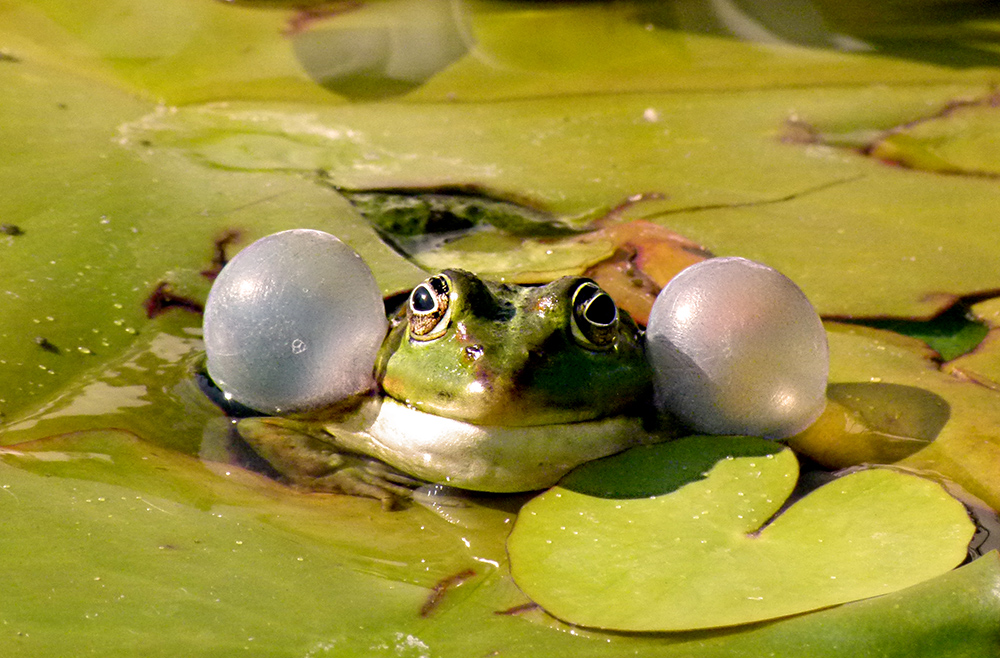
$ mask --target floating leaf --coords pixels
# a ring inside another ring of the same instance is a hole
[[[0,200],[0,219],[22,233],[0,238],[4,311],[0,316],[0,335],[4,340],[0,371],[0,410],[8,419],[41,402],[80,375],[125,352],[164,303],[165,291],[173,291],[175,302],[186,301],[189,310],[201,305],[220,262],[257,238],[282,229],[306,227],[328,230],[352,245],[377,271],[382,292],[394,292],[421,280],[426,274],[390,250],[342,196],[296,176],[227,171],[192,166],[188,159],[149,157],[140,150],[124,149],[118,142],[118,126],[154,111],[154,105],[113,87],[76,77],[34,58],[0,66],[4,100],[0,108],[0,139],[7,152],[0,173],[5,191]]]
[[[811,426],[791,440],[791,444],[828,468],[837,469],[862,464],[887,464],[899,461],[921,450],[936,438],[951,416],[950,406],[944,399],[928,390],[912,386],[878,382],[833,383],[827,388],[828,405],[818,420]]]
[[[373,91],[390,101],[347,104],[365,80],[329,84],[311,33],[404,27],[409,14],[392,3],[170,0],[166,3],[109,0],[98,7],[62,0],[7,0],[0,4],[0,144],[0,252],[0,407],[4,444],[66,431],[125,426],[159,448],[221,457],[210,444],[225,423],[187,379],[199,337],[195,309],[220,261],[260,234],[304,225],[334,231],[366,256],[385,292],[395,292],[425,278],[418,267],[390,251],[328,185],[367,187],[470,185],[583,225],[645,192],[645,200],[622,210],[616,220],[646,218],[720,253],[764,260],[795,279],[825,314],[930,318],[960,296],[998,289],[994,228],[996,180],[889,167],[856,151],[895,127],[933,117],[960,101],[989,98],[999,62],[988,37],[996,23],[985,3],[830,4],[778,21],[773,9],[737,2],[735,20],[719,21],[718,3],[447,3],[456,16],[410,22],[429,42],[449,30],[448,45],[414,78]],[[114,456],[114,463],[73,459],[45,472],[27,457],[4,470],[6,580],[13,589],[2,618],[25,633],[0,637],[3,655],[234,653],[249,650],[264,655],[604,656],[637,653],[650,656],[806,655],[984,656],[996,653],[998,564],[994,556],[896,594],[737,630],[640,636],[558,627],[539,611],[516,611],[525,601],[505,577],[501,533],[444,532],[416,509],[399,516],[373,516],[364,501],[303,497],[258,478],[247,487],[266,497],[245,506],[240,522],[280,525],[290,534],[267,536],[268,559],[211,547],[212,559],[194,563],[143,549],[163,518],[153,511],[77,518],[73,496],[120,490],[163,507],[208,504],[230,520],[236,495],[183,500],[166,492],[179,471],[203,483],[214,476],[194,461],[150,460],[91,442],[78,449]],[[999,507],[997,393],[939,371],[918,342],[897,343],[890,333],[832,327],[831,342],[842,355],[834,381],[850,384],[877,378],[933,392],[949,403],[950,417],[933,441],[906,461],[947,473]],[[86,580],[114,555],[137,574],[129,596],[101,609],[98,586],[124,584],[130,573]],[[951,372],[995,384],[988,339]],[[309,542],[323,568],[280,578],[284,555]],[[426,558],[428,536],[454,548],[490,546],[474,560]],[[847,136],[849,149],[808,140],[783,141],[791,127]],[[495,576],[457,581],[454,574],[497,564]],[[71,517],[102,541],[84,541],[65,525]],[[425,618],[416,613],[438,589],[441,603]],[[365,538],[364,529],[383,522],[388,531]],[[240,607],[220,612],[238,589]],[[225,114],[199,124],[194,115]]]
[[[868,148],[872,156],[924,171],[987,176],[1000,176],[1000,107],[1000,96],[993,95],[982,99],[954,103],[935,115],[921,121],[913,122],[890,132]]]
[[[463,599],[460,604],[440,611],[428,623],[377,634],[378,649],[369,649],[375,642],[358,637],[345,644],[338,656],[372,655],[379,658],[405,655],[415,640],[426,647],[425,653],[444,658],[460,658],[498,651],[515,658],[570,654],[584,658],[596,658],[633,653],[648,658],[734,658],[740,656],[809,656],[813,658],[841,658],[863,656],[976,658],[992,655],[1000,644],[1000,628],[997,624],[996,588],[1000,585],[1000,562],[995,552],[972,563],[909,588],[889,594],[768,623],[711,631],[660,634],[604,633],[558,623],[526,602],[510,581],[497,573]]]
[[[944,366],[944,370],[961,377],[966,377],[995,390],[1000,390],[1000,297],[973,306],[973,313],[985,322],[988,328],[986,336],[974,350],[951,361]]]
[[[858,324],[891,331],[922,340],[938,353],[943,361],[951,360],[973,350],[987,336],[988,326],[975,318],[965,304],[959,303],[928,321],[918,321],[898,319],[880,319],[858,320]]]
[[[829,112],[832,91],[795,92],[785,91],[742,91],[739,101],[715,96],[650,95],[513,101],[502,104],[434,104],[422,107],[423,124],[415,126],[407,104],[384,104],[377,107],[235,103],[181,108],[175,112],[151,114],[129,125],[125,141],[135,149],[174,152],[200,163],[229,170],[323,172],[325,180],[340,188],[363,189],[450,187],[481,189],[498,198],[513,198],[579,228],[604,215],[638,193],[650,196],[621,212],[620,219],[644,219],[661,225],[720,255],[740,255],[772,266],[798,283],[822,315],[930,318],[951,305],[958,297],[1000,287],[997,246],[989,241],[970,242],[961,234],[941,228],[956,223],[982,235],[991,230],[993,182],[979,178],[936,177],[895,169],[834,147],[783,143],[776,135],[794,105],[804,117]],[[969,88],[945,87],[878,94],[871,90],[837,91],[838,103],[854,107],[915,103],[942,105]],[[562,270],[562,264],[540,268],[529,248],[528,272]],[[845,112],[844,121],[860,122],[872,117]],[[517,251],[505,253],[504,269],[517,260]],[[447,125],[451,139],[442,141],[437,126]],[[658,113],[655,122],[642,118],[651,107]],[[552,151],[560,153],[558,164],[547,159]]]
[[[899,455],[900,445],[931,440],[898,464],[937,473],[956,482],[995,509],[1000,508],[1000,470],[994,467],[1000,460],[1000,393],[969,380],[942,372],[935,360],[936,354],[921,341],[883,330],[833,323],[826,323],[830,351],[830,385],[849,384],[855,393],[861,393],[854,402],[843,398],[829,410],[830,414],[808,431],[789,440],[790,447],[834,468],[869,460],[880,453],[884,456]],[[880,399],[886,409],[865,411],[864,407]],[[900,432],[894,446],[879,446],[894,432]],[[859,440],[874,440],[874,445],[859,446]],[[843,417],[845,402],[853,421]]]
[[[227,653],[247,650],[264,655],[302,655],[348,640],[359,628],[389,630],[418,615],[433,584],[448,575],[473,568],[482,575],[491,566],[470,559],[469,546],[497,546],[505,515],[482,507],[479,515],[466,513],[467,525],[459,528],[419,507],[400,514],[381,514],[373,502],[354,498],[302,496],[243,471],[219,467],[213,472],[194,459],[150,446],[123,431],[78,433],[0,450],[0,506],[5,521],[0,546],[6,558],[0,570],[8,593],[0,607],[9,629],[0,639],[3,655],[64,655],[75,652],[156,655]],[[495,564],[501,550],[470,553]],[[56,632],[70,626],[74,633]]]
[[[900,590],[948,571],[963,560],[974,528],[962,505],[931,480],[878,468],[847,475],[813,492],[773,518],[795,486],[798,464],[790,451],[749,457],[728,455],[713,446],[714,437],[693,437],[645,450],[666,466],[671,479],[686,463],[682,456],[694,443],[719,459],[703,477],[669,493],[638,498],[606,498],[575,492],[572,481],[543,494],[523,507],[508,543],[514,579],[527,595],[556,617],[580,625],[619,630],[670,631],[727,626],[775,618]],[[627,478],[632,468],[629,457],[611,457],[592,467],[610,470],[613,477]]]
[[[566,275],[585,275],[595,279],[639,324],[645,324],[652,304],[660,288],[683,269],[712,255],[703,248],[664,226],[640,220],[608,225],[572,237],[518,238],[505,232],[479,231],[426,248],[414,254],[414,261],[431,270],[458,267],[498,280],[522,283],[545,283]]]

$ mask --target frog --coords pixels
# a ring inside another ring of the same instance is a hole
[[[595,281],[582,276],[565,276],[544,285],[521,285],[490,280],[461,269],[447,269],[417,284],[391,319],[372,372],[376,386],[368,393],[319,411],[281,416],[245,418],[236,425],[240,437],[286,481],[299,488],[372,497],[391,508],[424,482],[492,494],[547,489],[579,464],[674,436],[670,424],[652,416],[652,373],[644,351],[642,330]]]

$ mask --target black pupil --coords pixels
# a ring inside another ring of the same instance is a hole
[[[414,311],[424,313],[432,311],[437,307],[436,300],[432,292],[428,289],[426,285],[422,284],[414,290],[411,299],[411,306]]]
[[[614,301],[606,293],[597,293],[586,307],[584,315],[587,320],[593,324],[598,325],[608,325],[614,322],[616,315],[616,307]]]

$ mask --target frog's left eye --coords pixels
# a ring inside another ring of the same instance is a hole
[[[408,302],[407,312],[408,322],[411,337],[417,340],[425,341],[437,338],[444,334],[450,321],[450,283],[446,275],[436,275],[417,286],[411,293]]]
[[[589,281],[581,284],[572,295],[572,331],[574,338],[582,345],[591,349],[606,349],[614,347],[619,318],[617,306],[611,297],[594,283]]]

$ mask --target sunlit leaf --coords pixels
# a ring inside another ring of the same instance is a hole
[[[149,317],[159,311],[155,297],[162,283],[171,284],[174,295],[196,306],[204,301],[220,256],[229,257],[252,240],[278,230],[299,227],[323,229],[336,234],[364,255],[385,293],[409,287],[425,275],[385,246],[345,199],[333,191],[293,175],[258,174],[193,167],[186,158],[156,157],[118,144],[122,124],[157,110],[153,106],[115,88],[81,79],[30,59],[0,65],[4,101],[0,108],[0,139],[7,153],[0,164],[4,193],[0,199],[0,222],[12,227],[0,239],[3,266],[0,275],[4,305],[0,326],[4,345],[0,373],[0,411],[8,417],[53,394],[82,373],[96,368],[126,350],[144,330]]]
[[[966,379],[942,372],[933,358],[936,354],[919,340],[872,328],[828,323],[831,386],[850,385],[851,395],[838,398],[816,425],[788,442],[792,447],[834,468],[867,461],[888,461],[909,454],[899,464],[935,472],[958,483],[996,509],[1000,507],[1000,472],[995,467],[1000,457],[1000,393]],[[879,408],[866,410],[873,403]]]
[[[718,255],[741,255],[774,266],[798,283],[822,315],[930,317],[951,305],[960,296],[1000,288],[995,266],[999,248],[988,240],[969,244],[962,234],[945,228],[957,222],[980,235],[991,230],[993,182],[979,178],[941,177],[894,168],[833,146],[784,142],[779,137],[793,107],[803,116],[826,115],[833,95],[830,91],[798,92],[778,91],[742,92],[738,103],[728,97],[676,94],[513,101],[502,104],[429,104],[420,110],[426,121],[414,125],[408,104],[383,104],[375,111],[355,105],[321,107],[247,103],[187,107],[176,112],[152,114],[128,126],[126,143],[134,148],[165,150],[212,167],[253,172],[323,170],[323,179],[338,187],[356,189],[474,187],[500,198],[514,198],[580,227],[606,214],[637,194],[648,195],[619,214],[621,219],[647,219],[674,231]],[[837,93],[838,103],[859,106],[891,104],[944,106],[957,94],[986,93],[985,89],[946,87],[899,90],[848,90]],[[531,271],[546,271],[538,257],[526,248]],[[842,120],[860,123],[874,117],[845,112]],[[438,127],[446,124],[452,139],[441,141]],[[547,157],[554,152],[561,154],[555,165]],[[501,266],[509,270],[516,251]]]
[[[4,528],[0,541],[5,557],[3,575],[9,594],[0,605],[9,630],[0,641],[5,655],[60,655],[69,652],[158,655],[221,653],[249,650],[267,655],[301,655],[343,642],[363,626],[369,631],[396,629],[403,620],[417,619],[433,584],[448,575],[473,568],[484,574],[491,568],[469,556],[496,562],[497,530],[504,531],[504,514],[485,509],[463,529],[419,507],[400,514],[381,514],[374,502],[355,498],[294,495],[258,477],[217,467],[214,473],[194,459],[148,445],[123,431],[83,432],[1,450],[0,463]],[[73,633],[56,632],[71,626]]]
[[[533,499],[522,509],[508,544],[514,580],[529,597],[559,619],[585,626],[632,631],[672,631],[727,626],[770,619],[896,591],[946,572],[963,560],[974,528],[963,507],[939,485],[919,477],[883,469],[867,470],[842,477],[778,512],[796,484],[797,462],[790,450],[746,457],[712,445],[716,437],[694,437],[644,449],[644,460],[661,465],[668,480],[682,475],[691,482],[665,493],[631,497],[582,494],[571,480]],[[611,471],[603,476],[629,479],[635,470],[627,453],[583,466],[592,472]],[[718,461],[705,472],[682,456],[692,441]]]
[[[973,313],[985,322],[988,328],[988,333],[974,351],[963,355],[945,364],[944,369],[962,377],[966,377],[995,390],[1000,390],[1000,299],[993,299],[973,306]]]
[[[800,3],[790,15],[760,3],[671,3],[329,2],[266,0],[72,3],[61,0],[0,0],[0,410],[2,461],[6,598],[3,655],[340,655],[677,656],[790,655],[981,656],[996,653],[998,565],[994,555],[906,591],[736,631],[643,635],[594,632],[560,624],[527,605],[505,570],[503,537],[517,501],[492,499],[459,508],[419,507],[384,516],[371,501],[303,495],[229,466],[228,423],[193,384],[200,351],[198,308],[220,264],[253,239],[275,230],[306,226],[336,233],[364,255],[385,293],[405,291],[426,273],[388,247],[336,190],[455,187],[515,202],[570,225],[611,229],[642,218],[715,253],[763,260],[793,278],[826,315],[927,319],[968,294],[977,299],[1000,288],[994,230],[995,181],[979,172],[990,170],[991,111],[986,108],[1000,60],[992,44],[996,12],[985,3]],[[977,350],[938,369],[933,353],[892,333],[831,325],[835,384],[848,393],[832,402],[881,442],[914,433],[923,446],[903,462],[942,473],[999,507],[997,373],[991,332]],[[496,234],[466,242],[467,266],[511,278],[528,262],[536,279],[592,267],[609,289],[635,285],[638,309],[660,279],[660,238],[619,240],[551,250],[540,236],[521,242]],[[864,150],[893,132],[897,151],[943,159],[955,166],[928,172],[888,165]],[[870,459],[872,452],[842,450],[832,441],[838,460]],[[902,388],[867,389],[874,378]]]

